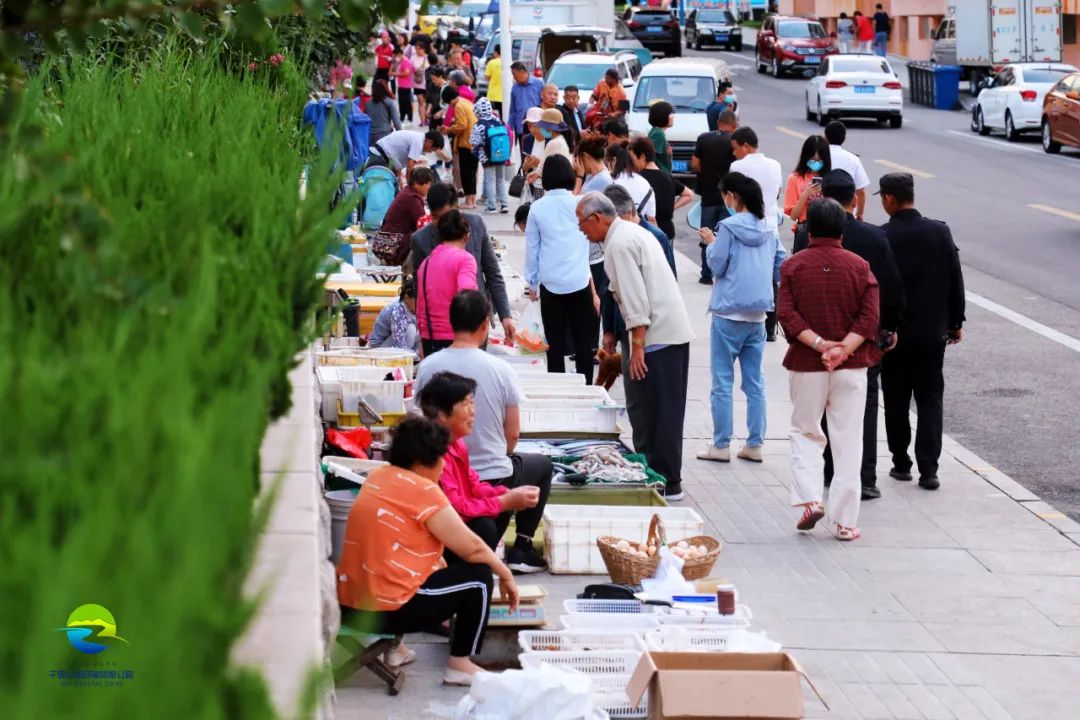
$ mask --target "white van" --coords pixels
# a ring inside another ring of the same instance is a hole
[[[675,111],[674,125],[666,133],[673,152],[673,175],[691,175],[690,162],[698,137],[708,130],[706,109],[716,98],[718,82],[732,80],[726,61],[711,58],[683,57],[658,59],[645,66],[639,78],[627,122],[632,133],[647,134],[651,128],[648,121],[649,110],[652,104],[662,100],[671,103]]]

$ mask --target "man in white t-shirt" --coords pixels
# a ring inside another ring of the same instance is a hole
[[[860,222],[863,218],[866,197],[865,188],[869,186],[870,182],[862,162],[858,156],[841,147],[846,139],[846,126],[840,120],[833,120],[825,127],[824,134],[830,146],[831,170],[844,170],[854,179],[856,190],[855,216]]]
[[[755,132],[747,125],[734,130],[731,137],[733,153],[736,159],[729,168],[729,172],[738,172],[755,180],[762,190],[766,220],[774,227],[778,227],[778,214],[777,210],[778,198],[782,188],[783,179],[780,163],[764,155],[758,148],[758,138]]]
[[[415,165],[425,163],[424,155],[442,149],[444,145],[444,138],[440,133],[433,131],[424,132],[412,130],[398,130],[384,137],[372,146],[374,158],[384,160],[396,173],[404,169],[406,178],[410,175]]]
[[[506,549],[506,565],[516,573],[532,573],[547,569],[546,561],[533,549],[532,539],[540,523],[550,489],[553,466],[549,458],[539,455],[513,453],[520,434],[520,408],[524,395],[518,377],[508,363],[482,349],[487,341],[491,307],[485,295],[477,290],[466,290],[455,294],[450,306],[450,319],[454,332],[454,341],[450,346],[423,359],[420,364],[415,385],[415,395],[439,373],[448,372],[473,380],[477,385],[474,392],[475,416],[473,432],[464,438],[469,454],[469,464],[483,482],[509,488],[501,513],[484,527],[491,531],[478,533],[493,549],[505,532],[512,516],[516,516],[516,541]]]

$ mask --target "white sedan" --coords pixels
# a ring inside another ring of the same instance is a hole
[[[992,130],[1003,129],[1008,141],[1016,141],[1023,132],[1041,132],[1043,100],[1047,92],[1066,75],[1077,71],[1077,67],[1059,63],[1016,63],[1003,66],[993,80],[987,83],[979,93],[972,114],[971,131],[987,136]]]
[[[823,127],[832,119],[843,117],[864,117],[883,121],[887,120],[892,128],[898,128],[902,126],[903,98],[901,83],[885,58],[867,54],[847,54],[823,57],[817,73],[808,83],[806,93],[806,119],[818,121]]]

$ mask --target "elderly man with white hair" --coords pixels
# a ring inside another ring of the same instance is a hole
[[[609,287],[623,316],[631,346],[628,378],[624,377],[625,384],[640,383],[636,388],[645,399],[644,423],[647,446],[644,450],[650,466],[667,479],[665,495],[668,500],[681,500],[684,496],[681,485],[682,446],[688,380],[689,344],[693,336],[687,311],[676,281],[655,238],[641,227],[620,218],[613,203],[603,193],[591,192],[581,198],[576,210],[579,227],[590,242],[605,244],[604,266],[610,282]]]

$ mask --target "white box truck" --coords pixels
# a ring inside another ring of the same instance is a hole
[[[962,68],[961,79],[967,79],[972,95],[977,94],[980,83],[1002,65],[1019,62],[1060,62],[1062,57],[1061,18],[1062,0],[961,0],[949,6],[949,13],[935,32],[931,60],[939,64],[958,65]]]

